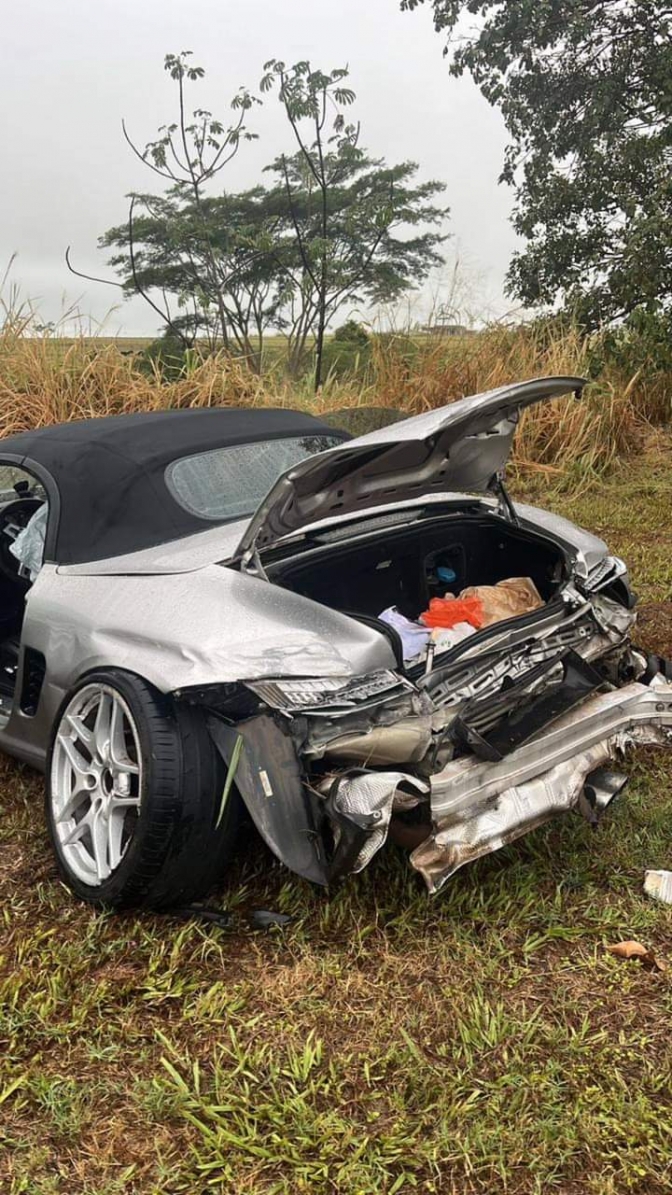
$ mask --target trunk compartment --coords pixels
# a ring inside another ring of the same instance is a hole
[[[328,607],[353,616],[375,619],[387,608],[394,605],[407,619],[416,620],[434,597],[460,593],[468,585],[492,585],[511,577],[531,577],[544,601],[548,602],[558,591],[568,572],[562,551],[550,541],[520,529],[494,514],[461,512],[358,535],[355,529],[348,541],[329,542],[329,531],[313,537],[308,548],[290,559],[267,566],[269,580]]]
[[[549,536],[519,526],[482,502],[461,498],[452,505],[401,507],[382,515],[307,529],[301,542],[285,542],[254,561],[271,583],[380,630],[401,644],[409,629],[396,620],[397,631],[379,617],[391,607],[416,622],[434,599],[523,577],[531,579],[543,604],[516,615],[502,616],[501,611],[519,609],[482,590],[482,616],[474,613],[469,636],[444,649],[437,633],[420,654],[406,653],[407,665],[397,669],[344,681],[337,693],[313,680],[309,700],[280,681],[255,682],[251,687],[264,704],[259,715],[291,740],[302,775],[294,796],[308,802],[315,824],[302,826],[302,838],[321,843],[320,864],[325,884],[344,872],[359,872],[390,836],[413,850],[411,861],[435,893],[460,866],[502,846],[565,810],[578,810],[593,826],[625,780],[604,767],[630,743],[671,743],[672,686],[654,676],[651,685],[637,683],[645,664],[628,640],[635,615],[608,595],[585,593],[574,577],[574,556]],[[254,818],[263,827],[272,793],[283,790],[282,753],[262,771],[269,783],[247,795],[248,804],[265,811]]]

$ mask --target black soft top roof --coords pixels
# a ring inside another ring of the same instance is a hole
[[[345,440],[349,437],[305,413],[284,409],[205,408],[160,411],[75,421],[17,434],[0,441],[0,461],[9,459],[33,471],[47,487],[51,507],[44,559],[64,564],[104,559],[164,543],[214,525],[184,510],[171,495],[165,480],[166,466],[176,459],[227,446],[281,438],[323,435]]]

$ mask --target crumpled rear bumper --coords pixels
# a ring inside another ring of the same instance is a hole
[[[496,850],[566,810],[577,810],[594,823],[625,780],[603,770],[606,763],[624,755],[630,745],[653,744],[672,746],[672,683],[656,675],[649,684],[636,683],[592,696],[504,758],[493,762],[470,756],[455,759],[428,780],[433,832],[411,853],[411,861],[424,878],[430,891],[437,892],[462,865]],[[418,779],[398,772],[375,774],[377,796],[376,846],[363,852],[352,870],[361,870],[384,839],[380,830],[387,826],[394,812],[408,807],[409,789],[418,791]],[[366,774],[344,777],[334,796],[344,817],[350,804],[365,807],[370,779]]]

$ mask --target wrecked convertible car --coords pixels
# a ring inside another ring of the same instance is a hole
[[[635,601],[624,565],[601,540],[552,514],[512,501],[502,480],[520,412],[531,404],[582,391],[582,378],[550,377],[508,386],[385,427],[356,439],[296,411],[227,409],[161,412],[78,422],[16,435],[0,443],[0,565],[3,602],[0,680],[0,748],[46,771],[46,820],[61,874],[77,896],[100,904],[163,907],[201,897],[226,870],[245,808],[270,849],[294,872],[321,885],[364,867],[390,836],[408,847],[412,864],[435,893],[458,868],[570,809],[595,824],[625,781],[612,765],[634,744],[672,742],[672,669],[660,657],[646,657],[632,645]]]

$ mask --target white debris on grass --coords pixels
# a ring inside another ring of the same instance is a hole
[[[644,878],[644,891],[653,898],[667,904],[672,904],[672,871],[660,870],[646,870]]]

